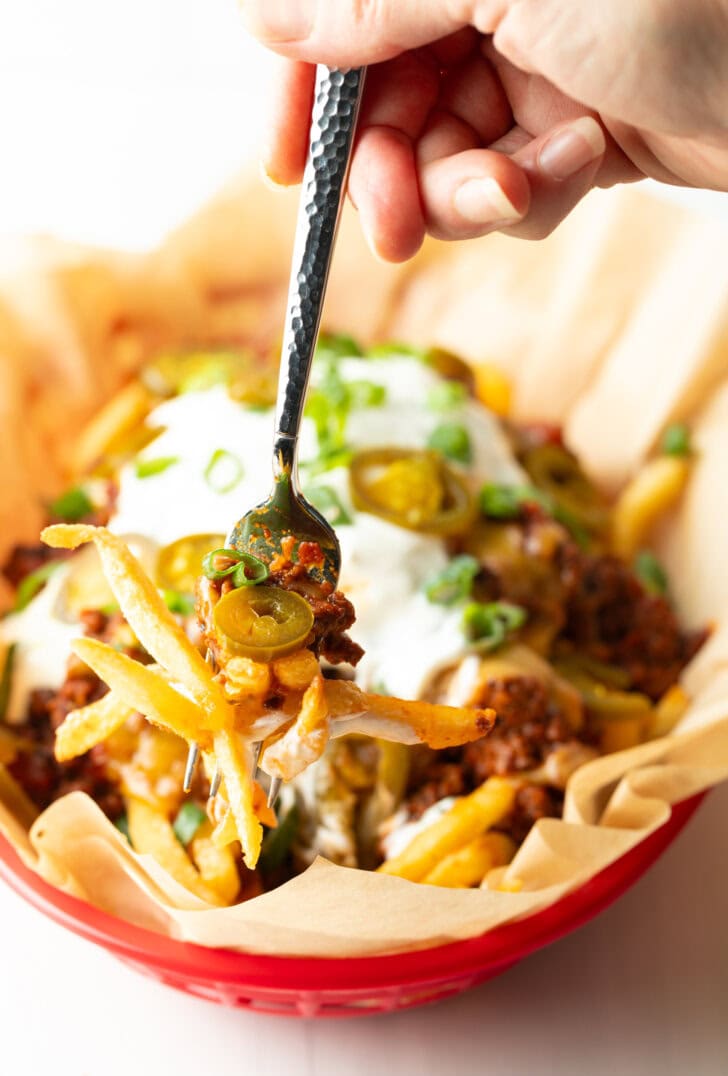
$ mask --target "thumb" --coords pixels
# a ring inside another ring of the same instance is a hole
[[[467,8],[466,4],[447,4],[439,0],[240,0],[244,20],[250,32],[263,44],[292,59],[338,66],[355,66],[382,62],[410,49],[417,48],[451,34],[467,25],[467,18],[459,17],[458,8]]]

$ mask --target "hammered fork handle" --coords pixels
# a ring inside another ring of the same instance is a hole
[[[302,418],[305,395],[311,369],[338,223],[345,191],[356,123],[364,84],[365,68],[340,69],[318,65],[316,75],[308,155],[305,168],[297,221],[282,347],[273,465],[275,476],[289,475],[295,481],[296,446]]]

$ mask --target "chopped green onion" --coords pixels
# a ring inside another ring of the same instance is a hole
[[[172,825],[175,835],[183,846],[188,846],[207,817],[206,812],[191,799],[182,804]]]
[[[427,446],[440,453],[445,457],[460,463],[469,463],[472,458],[472,448],[470,436],[467,429],[461,424],[457,423],[445,422],[435,428],[428,439]]]
[[[231,548],[220,548],[209,553],[202,559],[202,572],[209,580],[218,580],[231,576],[235,587],[255,585],[264,582],[268,577],[270,571],[264,562],[251,554]],[[223,569],[217,568],[215,564],[217,557],[223,557],[233,562]]]
[[[66,491],[49,505],[49,511],[52,517],[61,519],[69,523],[77,522],[92,512],[94,508],[93,504],[84,489],[80,487],[75,487]]]
[[[471,592],[474,580],[480,569],[480,564],[475,558],[467,554],[463,554],[455,557],[447,564],[445,568],[425,583],[424,592],[430,602],[443,605],[451,605],[468,597]]]
[[[125,812],[115,820],[113,824],[126,838],[131,846],[131,839],[127,815]]]
[[[663,454],[674,456],[689,456],[692,451],[690,429],[685,423],[676,423],[668,426],[663,433],[661,446]]]
[[[375,344],[366,349],[366,356],[370,358],[390,358],[398,356],[406,356],[418,359],[424,363],[427,359],[427,349],[397,341],[388,341]]]
[[[463,611],[463,626],[465,633],[471,641],[477,642],[484,649],[494,649],[504,643],[508,634],[520,628],[526,621],[527,613],[521,606],[502,601],[488,603],[470,602]]]
[[[281,866],[287,857],[298,831],[300,819],[298,807],[294,804],[280,821],[276,828],[267,831],[262,843],[260,859],[260,865],[264,871],[271,871]]]
[[[2,673],[0,676],[0,722],[6,717],[11,692],[14,663],[17,651],[17,643],[13,642],[7,647]]]
[[[646,549],[638,553],[634,560],[633,567],[635,574],[647,592],[655,596],[664,596],[668,589],[668,577],[666,571],[654,554]]]
[[[345,334],[335,334],[321,333],[317,344],[316,359],[344,358],[349,357],[361,357],[364,353],[361,347],[355,339]]]
[[[524,504],[532,501],[543,505],[545,499],[543,494],[531,486],[515,486],[492,483],[486,483],[482,488],[479,495],[479,503],[482,514],[490,518],[501,519],[513,519],[518,517]]]
[[[135,472],[137,478],[142,479],[158,475],[162,473],[179,462],[179,457],[175,456],[167,456],[136,461]]]
[[[232,453],[225,449],[219,448],[214,451],[203,473],[208,486],[216,493],[225,494],[234,489],[240,482],[244,475],[244,468],[239,458]]]
[[[353,451],[344,447],[327,452],[323,452],[313,460],[306,461],[302,461],[300,466],[307,476],[314,478],[319,475],[335,469],[341,466],[348,466],[353,458]]]
[[[359,379],[345,383],[349,393],[349,409],[375,408],[383,406],[387,398],[386,386],[369,380]]]
[[[307,488],[305,494],[308,499],[325,517],[333,527],[353,524],[353,519],[343,504],[337,492],[333,487],[326,485],[320,485]]]
[[[166,589],[163,592],[163,597],[169,611],[182,616],[189,616],[194,612],[195,604],[195,600],[194,596],[176,590]]]
[[[43,587],[55,571],[65,562],[61,559],[55,559],[46,562],[37,569],[26,576],[19,584],[16,593],[13,612],[21,612]]]
[[[389,691],[387,686],[383,679],[379,679],[373,683],[371,687],[371,693],[381,695],[387,696],[391,694]]]
[[[466,387],[462,382],[454,380],[443,380],[429,390],[426,399],[426,406],[432,411],[444,412],[452,410],[462,406],[468,398],[468,392]]]

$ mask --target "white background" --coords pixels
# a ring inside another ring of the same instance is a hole
[[[158,1074],[228,1076],[242,1072],[309,1074],[456,1074],[598,1076],[720,1076],[728,1071],[728,874],[725,839],[728,789],[714,793],[687,830],[646,878],[597,920],[489,984],[440,1006],[383,1018],[327,1023],[287,1021],[218,1008],[145,980],[42,917],[0,886],[0,1073],[4,1076],[109,1076]],[[49,231],[71,239],[136,249],[151,246],[249,159],[264,130],[264,105],[269,74],[266,57],[242,33],[234,0],[25,0],[0,5],[0,233]],[[727,214],[726,197],[686,195],[709,211]]]

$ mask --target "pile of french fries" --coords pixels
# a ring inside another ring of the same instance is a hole
[[[265,665],[242,658],[231,658],[217,674],[193,644],[166,605],[161,594],[123,540],[104,528],[78,524],[57,524],[42,531],[43,542],[55,548],[73,549],[92,541],[97,548],[105,576],[122,613],[139,643],[155,662],[147,666],[95,638],[77,638],[72,651],[108,685],[110,692],[97,701],[70,713],[56,732],[56,756],[62,761],[76,757],[117,733],[138,712],[155,727],[200,745],[208,776],[216,767],[222,777],[217,822],[203,824],[187,851],[182,847],[164,810],[135,795],[126,796],[130,837],[137,852],[151,854],[182,886],[211,903],[230,903],[238,890],[239,880],[232,848],[239,840],[245,865],[253,871],[260,853],[264,826],[275,827],[276,818],[252,774],[251,743],[262,741],[261,767],[271,775],[290,780],[321,756],[330,737],[373,728],[378,737],[404,743],[425,742],[436,749],[477,739],[491,728],[496,715],[489,709],[462,709],[366,694],[351,682],[324,680],[315,654],[305,649]],[[283,700],[273,713],[262,705],[272,690]]]

